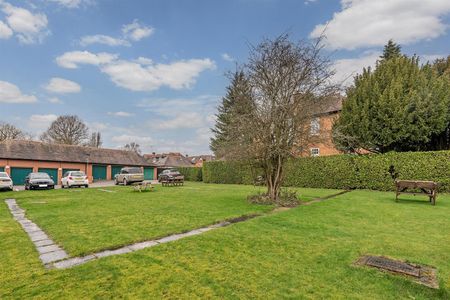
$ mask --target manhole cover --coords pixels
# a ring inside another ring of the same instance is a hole
[[[358,265],[363,265],[387,271],[391,273],[397,274],[404,275],[411,278],[412,277],[414,281],[420,284],[433,288],[439,288],[437,277],[437,273],[436,269],[428,266],[418,265],[389,258],[381,256],[373,256],[367,255],[359,258],[356,263]]]
[[[383,269],[412,276],[419,277],[420,275],[420,269],[409,264],[404,262],[398,261],[383,257],[373,256],[367,256],[365,264],[371,266]]]

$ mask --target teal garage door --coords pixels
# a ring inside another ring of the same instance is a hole
[[[39,172],[47,173],[50,177],[54,180],[55,184],[58,184],[58,169],[46,168],[39,168],[38,171]]]
[[[95,181],[102,180],[106,180],[107,176],[107,167],[103,165],[93,165],[93,180]]]
[[[111,171],[112,174],[111,175],[113,180],[115,175],[120,173],[120,172],[123,167],[124,166],[112,166]]]
[[[33,169],[31,168],[11,168],[11,179],[13,180],[13,184],[16,185],[24,185],[25,179],[25,178],[28,174],[33,172]]]
[[[0,172],[4,172],[4,167],[0,167]]]
[[[154,178],[154,168],[150,167],[145,167],[144,170],[144,179],[147,180],[153,180]]]

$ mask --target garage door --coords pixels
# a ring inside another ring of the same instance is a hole
[[[0,167],[0,172],[4,172],[4,167]]]
[[[107,167],[103,165],[93,165],[93,177],[94,181],[102,180],[106,180],[107,176]]]
[[[28,174],[33,172],[33,169],[31,168],[11,168],[11,178],[13,181],[14,185],[23,185],[25,181],[25,178]]]
[[[149,167],[145,167],[147,168],[144,168],[144,179],[147,180],[153,180],[154,178],[154,168]]]
[[[58,177],[58,169],[48,168],[39,168],[38,171],[39,172],[47,173],[56,183],[59,182]]]
[[[114,178],[115,175],[120,173],[120,172],[123,167],[124,166],[112,166],[111,170],[112,174],[112,178]]]

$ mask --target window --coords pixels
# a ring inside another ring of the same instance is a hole
[[[315,118],[311,120],[310,129],[310,134],[313,135],[319,135],[320,131],[320,120],[319,118]]]
[[[319,156],[320,154],[320,149],[318,148],[312,148],[310,149],[311,155],[312,156]]]

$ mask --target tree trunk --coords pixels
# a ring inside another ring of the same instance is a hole
[[[273,203],[277,203],[279,198],[282,179],[283,161],[279,155],[278,157],[273,159],[272,164],[266,167],[266,176],[267,188],[268,188],[267,192],[267,196],[271,199]]]

